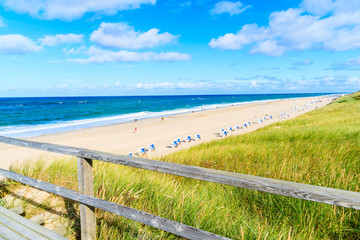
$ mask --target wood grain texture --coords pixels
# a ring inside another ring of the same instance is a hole
[[[81,158],[77,158],[78,171],[79,187],[79,192],[90,196],[94,196],[94,191],[93,168],[93,163],[91,159]],[[80,214],[81,236],[81,240],[96,240],[96,223],[95,208],[93,207],[82,204],[80,204]]]
[[[90,196],[62,187],[31,178],[0,168],[0,175],[8,178],[31,186],[78,202],[90,206],[97,208],[122,216],[145,224],[169,232],[189,239],[200,240],[206,239],[209,240],[230,239],[180,223],[141,211],[110,202]]]
[[[230,172],[216,170],[179,164],[152,160],[113,154],[79,148],[70,147],[59,145],[44,143],[30,141],[0,136],[0,142],[21,146],[70,155],[90,159],[143,169],[159,172],[196,179],[249,189],[285,196],[312,201],[339,206],[349,208],[360,209],[360,193],[316,186],[254,176]]]
[[[6,239],[31,239],[38,240],[47,239],[45,240],[52,239],[67,239],[62,236],[43,227],[35,223],[30,220],[18,215],[10,210],[6,209],[7,208],[0,207],[0,236]]]
[[[78,172],[78,176],[79,192],[90,196],[94,196],[93,172],[93,164],[91,159],[79,158],[77,160]],[[91,206],[83,205],[85,204],[80,204],[80,213],[81,235],[81,240],[96,240],[96,223],[95,208]]]

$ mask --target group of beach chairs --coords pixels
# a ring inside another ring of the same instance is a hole
[[[192,139],[190,135],[186,136],[184,140],[179,139],[181,138],[174,139],[174,140],[170,142],[170,146],[168,147],[172,148],[176,148],[180,145],[181,145],[182,141],[183,142],[187,143],[185,142],[197,141],[201,140],[201,138],[200,134],[196,134]]]
[[[156,144],[151,143],[153,144],[149,144],[148,147],[143,147],[138,149],[137,153],[130,152],[125,155],[132,157],[135,155],[138,156],[143,156],[147,154],[147,152],[152,152],[156,150],[155,145]]]
[[[196,134],[193,139],[189,134],[184,140],[182,140],[179,138],[176,139],[171,142],[169,147],[172,148],[177,148],[183,141],[183,143],[186,142],[197,141],[201,140],[201,138],[200,134]],[[148,147],[145,147],[139,148],[137,152],[136,153],[130,152],[125,155],[132,157],[135,156],[145,156],[148,152],[152,152],[156,150],[155,145],[155,144],[151,143],[153,144],[149,144]]]
[[[292,113],[299,112],[303,112],[310,108],[311,106],[312,105],[317,103],[321,103],[323,101],[321,100],[315,100],[309,103],[306,103],[300,106],[295,106],[291,108],[289,108],[289,112],[294,112]],[[284,112],[284,111],[279,112],[280,118],[289,118],[290,116],[289,114]]]
[[[267,115],[262,118],[257,119],[257,121],[252,123],[249,121],[239,126],[239,125],[234,126],[236,127],[229,127],[228,130],[224,129],[225,128],[220,129],[220,134],[219,132],[220,137],[225,137],[230,133],[235,131],[239,131],[240,129],[244,129],[249,127],[251,125],[255,123],[257,124],[261,124],[266,120],[271,120],[274,118],[270,115]]]

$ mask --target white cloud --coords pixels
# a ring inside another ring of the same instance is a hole
[[[80,34],[75,34],[69,33],[71,34],[64,34],[48,35],[43,38],[39,39],[43,46],[53,46],[64,43],[77,43],[81,42],[84,35]]]
[[[156,53],[152,52],[142,52],[118,51],[113,51],[101,49],[93,46],[89,48],[86,54],[90,57],[86,59],[77,58],[79,59],[69,59],[69,61],[78,63],[87,64],[92,63],[101,64],[109,62],[132,62],[153,61],[165,61],[169,62],[174,61],[186,61],[191,59],[191,55],[175,52]]]
[[[65,43],[76,43],[82,41],[83,35],[70,34],[66,34],[48,35],[43,38],[36,40],[31,39],[25,36],[18,34],[9,34],[7,35],[0,35],[0,53],[7,54],[22,54],[30,52],[37,52],[43,49],[44,46],[54,46],[58,44]],[[80,52],[85,47],[81,47],[75,50]],[[71,49],[68,53],[74,53],[75,49]]]
[[[360,86],[360,78],[358,77],[352,77],[350,78],[349,78],[347,82],[346,83],[346,84],[356,86]]]
[[[83,0],[10,0],[0,0],[3,6],[18,13],[25,13],[38,18],[51,20],[56,19],[71,21],[72,20],[81,18],[84,14],[89,12],[110,15],[115,15],[118,11],[139,8],[143,4],[155,4],[156,0]]]
[[[329,1],[325,0],[304,0],[299,8],[293,8],[283,11],[273,12],[269,17],[269,25],[261,28],[254,24],[249,24],[245,25],[235,34],[229,33],[212,40],[208,45],[213,48],[234,50],[241,49],[246,45],[250,47],[250,52],[276,56],[281,55],[288,51],[297,50],[318,49],[322,49],[334,51],[342,51],[356,49],[360,48],[360,1],[338,0]]]
[[[167,32],[159,34],[159,29],[153,28],[145,32],[135,31],[134,28],[125,23],[101,23],[100,27],[91,34],[90,40],[101,46],[106,47],[116,48],[123,49],[132,49],[130,50],[145,48],[151,48],[175,42],[178,37],[171,34]]]
[[[231,16],[234,15],[239,14],[243,12],[249,7],[250,7],[249,5],[245,6],[239,1],[235,2],[225,1],[221,1],[216,4],[215,4],[214,8],[210,11],[212,15],[222,14],[223,13],[227,13],[231,15]]]
[[[283,54],[285,50],[285,47],[282,46],[277,43],[276,41],[272,40],[266,40],[262,42],[261,42],[250,51],[252,53],[262,53],[266,55],[273,56],[279,56]]]
[[[256,82],[258,81],[253,80],[255,81],[251,81],[250,84],[250,88],[257,88],[261,86]]]
[[[212,48],[216,48],[230,50],[234,50],[241,49],[246,45],[263,40],[267,37],[267,29],[263,27],[259,27],[255,24],[246,24],[237,34],[229,33],[216,39],[212,39],[209,45]]]
[[[38,46],[34,41],[29,38],[22,35],[16,34],[10,34],[8,35],[0,35],[0,52],[6,54],[23,54],[29,52],[36,52],[40,50],[41,50],[41,46]]]
[[[238,89],[241,87],[237,84],[236,84],[229,82],[224,82],[218,83],[220,82],[206,81],[202,81],[198,82],[175,82],[177,83],[169,82],[153,83],[149,82],[145,82],[136,84],[135,86],[137,89],[150,90],[164,90],[183,89],[199,90],[210,89]],[[132,85],[128,85],[125,87],[131,88],[135,87]]]
[[[83,45],[77,48],[73,48],[69,49],[64,48],[63,51],[66,55],[76,55],[81,53],[87,48]]]
[[[351,59],[350,59],[346,61],[340,62],[335,63],[330,66],[332,67],[325,69],[328,70],[360,70],[360,57],[357,58]]]

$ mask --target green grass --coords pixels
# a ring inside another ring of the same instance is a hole
[[[108,200],[180,222],[221,235],[236,239],[360,239],[359,211],[233,187],[110,164],[96,162],[94,167],[96,196]],[[179,151],[160,160],[248,174],[359,192],[360,174],[360,92],[351,95],[346,96],[327,106],[308,113],[294,119],[274,124],[250,133],[202,144],[187,150]],[[98,215],[98,239],[180,239],[176,236],[99,210]],[[48,163],[41,160],[13,167],[12,170],[29,176],[76,190],[77,186],[76,160],[71,158]],[[72,224],[73,232],[77,232],[78,223]],[[71,202],[75,207],[71,210],[77,212],[77,203]]]

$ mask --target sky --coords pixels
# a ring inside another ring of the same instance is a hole
[[[71,96],[175,95],[202,94],[239,94],[352,92],[360,90],[360,0],[279,0],[275,1],[263,0],[223,1],[197,0],[62,0],[0,0],[0,97]]]

